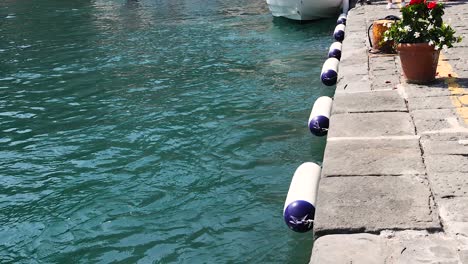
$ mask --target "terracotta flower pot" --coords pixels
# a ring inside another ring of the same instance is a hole
[[[438,61],[440,50],[435,50],[434,47],[426,43],[403,43],[397,45],[397,50],[399,54],[404,75],[409,83],[416,83],[421,84],[430,82],[435,79]]]

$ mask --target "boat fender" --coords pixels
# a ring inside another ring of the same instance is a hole
[[[330,47],[328,55],[329,58],[335,58],[339,60],[340,60],[341,56],[342,44],[339,42],[334,42]]]
[[[314,103],[308,122],[308,126],[311,133],[317,136],[324,136],[327,134],[329,126],[329,119],[330,119],[333,100],[329,97],[323,96],[317,99]]]
[[[300,165],[296,170],[292,178],[291,182],[285,203],[283,214],[284,219],[288,227],[294,231],[302,233],[311,230],[314,222],[316,201],[321,171],[321,167],[313,162],[307,162]]]
[[[328,58],[323,65],[321,73],[321,79],[322,83],[328,86],[332,86],[336,84],[337,80],[338,72],[338,68],[339,60],[336,58]]]
[[[344,40],[345,34],[345,26],[344,24],[340,24],[335,27],[334,34],[333,34],[336,41],[342,42]]]
[[[347,17],[347,15],[343,13],[343,14],[340,15],[337,20],[337,24],[342,24],[346,25]]]

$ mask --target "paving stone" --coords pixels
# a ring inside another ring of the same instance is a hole
[[[468,264],[468,250],[462,250],[459,252],[461,264]]]
[[[397,72],[394,65],[391,66],[393,67],[390,67],[382,69],[378,69],[372,70],[370,71],[373,77],[374,76],[392,76],[394,75],[398,77],[399,79],[399,73],[397,73]]]
[[[421,137],[423,141],[432,141],[430,140],[437,141],[459,141],[462,143],[466,143],[468,139],[468,131],[464,132],[455,132],[449,133],[445,132],[437,133],[431,133],[422,135]]]
[[[352,37],[356,36],[356,35],[360,37],[359,39],[357,38],[353,38],[353,40],[355,39],[358,41],[362,41],[366,39],[366,34],[363,30],[362,32],[362,27],[365,26],[365,23],[361,23],[357,24],[348,24],[346,27],[346,31],[345,31],[347,38],[345,41],[349,41],[350,40],[350,36]],[[362,37],[363,36],[365,37]]]
[[[422,97],[412,98],[408,102],[408,106],[410,110],[433,109],[447,109],[459,107],[461,106],[461,104],[458,100],[457,97],[451,96],[439,96],[435,97]]]
[[[340,67],[338,74],[338,78],[340,79],[345,76],[356,75],[368,75],[368,69],[367,64],[356,64],[358,65],[348,66],[344,66]]]
[[[345,93],[368,92],[372,91],[371,90],[371,84],[367,77],[368,76],[362,75],[362,80],[356,81],[354,81],[340,80],[337,84],[335,92],[335,97],[337,95],[336,94]]]
[[[371,89],[374,90],[383,90],[396,89],[398,84],[400,84],[400,76],[395,73],[396,74],[388,75],[377,75],[379,76],[371,75]]]
[[[468,222],[468,210],[465,209],[468,204],[468,197],[451,197],[444,199],[440,199],[438,204],[440,211],[440,215],[445,221],[462,222]]]
[[[385,255],[382,246],[382,240],[380,236],[368,234],[352,234],[350,235],[329,235],[321,237],[314,242],[313,252],[310,264],[344,264],[353,263],[368,264],[385,263]]]
[[[456,198],[441,199],[439,202],[439,206],[441,214],[440,215],[444,220],[458,222],[468,222],[468,210],[466,210],[468,203],[468,197],[454,197]]]
[[[457,72],[462,71],[468,71],[468,60],[466,59],[461,59],[456,62],[455,62],[453,66],[454,66],[454,67]],[[454,56],[456,56],[455,54]]]
[[[414,135],[414,126],[410,116],[408,113],[400,112],[388,112],[384,113],[365,113],[343,114],[338,114],[332,115],[330,123],[330,129],[327,137],[367,137],[390,136]]]
[[[365,61],[367,61],[367,48],[363,46],[362,48],[356,49],[347,49],[346,43],[343,43],[343,45],[344,45],[342,54],[341,59],[340,61],[344,61],[343,62],[347,60],[353,61],[359,58],[359,57],[364,58],[365,58]]]
[[[447,96],[451,95],[451,94],[446,83],[442,80],[437,80],[436,82],[428,86],[417,85],[407,84],[404,85],[404,89],[409,98],[420,97],[442,96]]]
[[[403,235],[396,236],[395,238],[390,240],[394,247],[401,249],[399,252],[392,251],[393,255],[388,259],[394,259],[396,263],[403,264],[430,263],[434,264],[438,263],[451,264],[458,264],[460,259],[457,251],[458,245],[456,240],[443,234],[425,235],[414,236],[409,233],[410,235],[403,236]]]
[[[461,155],[468,154],[468,133],[464,134],[455,134],[441,135],[437,136],[433,135],[432,137],[421,137],[421,143],[423,147],[425,155],[450,154],[456,154]]]
[[[461,235],[457,236],[457,240],[459,243],[459,252],[458,252],[460,259],[460,263],[463,264],[468,264],[468,238],[463,236],[459,236]]]
[[[377,92],[357,93],[351,93],[347,94],[337,93],[335,96],[333,106],[333,114],[342,113],[374,112],[383,112],[398,111],[402,112],[407,111],[406,105],[402,97],[398,93],[397,91],[381,91]]]
[[[431,132],[445,130],[453,128],[448,118],[458,118],[458,116],[455,109],[426,109],[422,110],[417,110],[410,112],[413,116],[414,122],[416,126],[418,133]]]
[[[460,172],[428,172],[428,178],[430,182],[433,192],[436,197],[443,198],[449,197],[460,196],[468,197],[468,174]],[[468,204],[467,209],[468,211]]]
[[[322,177],[332,176],[361,175],[421,175],[426,173],[422,161],[421,153],[418,139],[388,139],[384,140],[380,139],[368,140],[332,140],[328,139],[323,164]]]
[[[444,230],[450,234],[457,235],[462,235],[468,238],[468,209],[467,211],[468,203],[468,197],[456,197],[448,199],[438,199],[438,204],[440,216],[443,222]]]
[[[329,235],[321,237],[315,242],[310,264],[353,264],[351,263],[365,264],[369,263],[376,264],[384,263],[393,264],[436,263],[450,264],[465,263],[466,258],[466,254],[465,250],[457,250],[460,245],[457,240],[447,236],[443,233],[429,234],[425,232],[404,231],[402,232],[397,232],[390,237],[362,233],[346,235]]]
[[[346,26],[345,33],[345,37],[344,42],[348,42],[351,44],[361,43],[362,44],[366,41],[367,37],[367,34],[362,29],[363,24],[361,23],[358,25],[353,25],[351,24]],[[363,45],[357,48],[362,48],[366,46]]]
[[[351,26],[346,26],[346,32],[349,32],[353,34],[347,34],[344,41],[349,42],[353,43],[351,44],[358,43],[363,43],[365,42],[367,38],[367,35],[364,30],[363,32],[361,26],[353,26],[349,25]],[[364,45],[360,47],[361,48],[365,47],[364,46]]]
[[[456,55],[460,60],[460,54],[464,54],[464,53],[468,52],[468,48],[466,47],[460,46],[460,44],[455,44],[453,48],[449,49],[448,50],[443,52],[443,56],[448,57],[446,56],[452,55]]]
[[[329,234],[368,232],[372,233],[387,229],[423,229],[438,230],[440,226],[430,207],[431,202],[430,191],[426,182],[419,177],[411,176],[385,177],[365,176],[356,176],[352,177],[330,177],[321,179],[317,202],[317,209],[314,230],[317,236]]]
[[[395,56],[391,55],[393,56],[373,56],[369,58],[369,60],[370,68],[371,72],[388,69],[389,68],[394,68],[395,66]]]
[[[453,172],[468,173],[468,153],[463,155],[425,155],[425,162],[428,172]]]
[[[346,53],[346,51],[357,49],[361,49],[361,48],[366,46],[365,40],[357,41],[349,41],[345,39],[345,40],[342,44],[342,55]],[[359,56],[359,63],[366,63],[368,62],[366,53],[361,53]],[[344,63],[348,62],[349,57],[348,59],[345,59]]]
[[[448,64],[452,66],[452,71],[453,72],[449,73],[453,75],[457,73],[460,69],[457,68],[457,65],[460,61],[460,59],[459,55],[453,54],[444,54],[444,59],[441,59],[441,61],[446,61]]]
[[[407,84],[402,76],[401,61],[394,56],[375,56],[368,53],[367,28],[372,22],[387,15],[401,15],[398,9],[385,10],[386,1],[376,0],[372,4],[352,8],[349,13],[338,82],[335,95],[331,124],[325,155],[316,213],[315,232],[318,238],[315,242],[311,263],[365,263],[468,263],[468,143],[468,133],[461,133],[468,127],[459,113],[457,101],[461,103],[468,95],[468,89],[459,89],[455,99],[444,78],[438,78],[433,83],[426,85]],[[468,5],[459,1],[446,2],[445,18],[452,18],[451,22],[458,34],[466,35],[464,40],[444,54],[446,60],[453,68],[458,77],[455,81],[463,88],[468,87]],[[421,143],[412,133],[408,135],[408,107]],[[392,235],[350,234],[358,232],[387,233]],[[408,102],[408,106],[398,92],[402,92]],[[400,139],[386,139],[400,135]],[[398,91],[393,90],[396,86],[401,87]],[[424,155],[424,164],[421,149],[420,142]],[[390,116],[382,112],[392,112]],[[397,120],[398,115],[405,117]],[[430,231],[412,231],[413,229]],[[337,233],[341,235],[325,235]]]
[[[369,80],[368,75],[369,74],[363,74],[359,75],[353,75],[339,76],[338,81],[339,82],[345,83],[349,84],[349,83],[367,81]]]

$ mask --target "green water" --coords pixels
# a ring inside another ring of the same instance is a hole
[[[301,24],[271,18],[264,0],[143,0],[137,1],[115,0],[1,0],[0,8],[0,263],[308,263],[313,240],[312,234],[295,234],[286,227],[282,218],[283,204],[293,172],[304,161],[322,162],[325,139],[311,137],[306,125],[312,104],[319,95],[331,95],[333,91],[319,83],[319,75],[331,38],[335,20]]]

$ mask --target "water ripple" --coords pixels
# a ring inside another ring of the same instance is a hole
[[[305,125],[314,97],[333,93],[321,85],[317,79],[334,24],[328,21],[301,25],[272,19],[264,1],[195,0],[191,1],[109,0],[60,2],[46,0],[34,4],[11,0],[0,2],[2,43],[0,47],[0,165],[0,259],[9,263],[192,263],[259,262],[263,263],[308,262],[312,237],[292,235],[282,222],[282,208],[292,172],[303,161],[321,161],[324,145],[323,139],[311,138]]]

